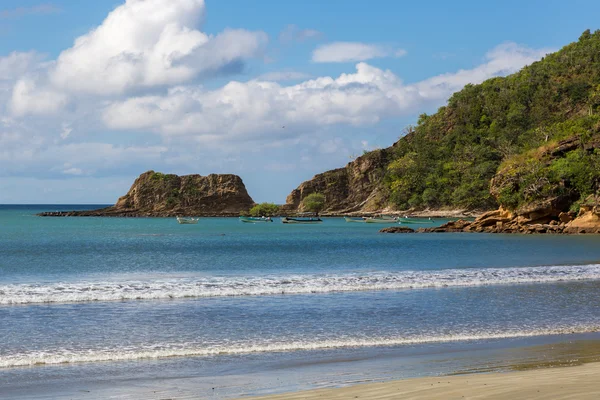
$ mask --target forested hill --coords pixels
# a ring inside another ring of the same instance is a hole
[[[576,211],[581,201],[598,190],[600,171],[600,30],[592,33],[588,30],[575,42],[510,76],[494,78],[477,85],[468,85],[450,98],[447,104],[432,115],[421,115],[416,126],[409,128],[409,133],[388,149],[372,152],[380,162],[365,164],[372,154],[366,154],[342,169],[323,173],[304,183],[287,198],[291,206],[313,191],[318,190],[326,194],[329,211],[341,210],[368,211],[390,207],[400,210],[449,208],[473,210],[490,210],[500,206],[512,210],[544,200],[558,197],[560,205]],[[344,194],[357,192],[353,182],[359,182],[360,196],[353,197],[354,204],[348,204]]]
[[[478,85],[468,85],[449,99],[448,104],[433,115],[421,115],[417,126],[394,146],[394,154],[386,169],[385,186],[389,192],[389,201],[399,209],[453,207],[471,209],[491,209],[501,205],[509,209],[514,209],[537,200],[561,195],[577,206],[580,200],[597,190],[600,177],[600,155],[598,150],[600,138],[600,30],[592,33],[588,30],[575,42],[510,76],[490,79]]]

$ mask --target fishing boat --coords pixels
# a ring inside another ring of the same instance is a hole
[[[346,217],[348,216],[344,217],[345,221],[351,223],[366,223],[365,218],[359,217],[360,218]]]
[[[199,218],[185,217],[177,217],[177,222],[180,224],[197,224],[199,220]]]
[[[317,216],[314,217],[283,217],[281,218],[281,222],[285,224],[310,224],[321,223],[324,221]]]
[[[273,220],[269,217],[250,217],[240,216],[239,219],[241,222],[246,223],[252,223],[269,222],[273,222]]]
[[[397,222],[397,218],[392,216],[380,215],[382,216],[378,216],[366,217],[365,220],[366,223],[378,223],[383,224],[385,223],[392,224]]]
[[[431,224],[434,222],[431,218],[425,219],[415,219],[403,217],[397,219],[399,225],[400,224]]]

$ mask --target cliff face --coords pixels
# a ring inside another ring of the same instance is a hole
[[[235,175],[219,175],[213,174],[206,176],[195,175],[179,176],[170,174],[166,175],[149,170],[138,177],[127,194],[119,199],[114,207],[116,210],[140,212],[145,214],[160,215],[167,213],[171,215],[181,215],[237,214],[241,211],[247,210],[255,203],[248,194],[240,177]]]
[[[206,176],[194,175],[180,176],[147,171],[137,178],[126,195],[121,197],[114,206],[99,210],[79,212],[56,213],[57,216],[151,216],[156,217],[179,216],[213,216],[217,215],[228,216],[232,215],[236,216],[252,207],[254,202],[248,194],[243,182],[239,176],[228,174],[221,175],[213,174]],[[50,213],[45,213],[50,216],[56,214]]]
[[[519,210],[512,212],[501,208],[484,214],[472,222],[464,220],[452,221],[435,228],[420,228],[417,232],[474,232],[497,233],[544,234],[600,234],[600,196],[591,196],[584,201],[578,213],[561,211],[559,205],[551,200],[539,203],[537,207],[532,207],[527,210]]]
[[[287,197],[285,209],[292,211],[298,211],[302,199],[312,193],[322,193],[326,199],[324,212],[333,213],[365,212],[379,210],[385,206],[387,202],[382,181],[385,173],[385,168],[389,161],[392,147],[387,149],[377,150],[368,153],[347,164],[346,167],[329,171],[316,175],[313,179],[304,182]]]

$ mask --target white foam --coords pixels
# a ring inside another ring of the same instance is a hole
[[[215,277],[160,278],[145,280],[63,282],[40,284],[16,284],[0,285],[0,305],[105,301],[167,299],[236,296],[246,296],[368,291],[496,285],[512,285],[521,284],[600,280],[600,264],[588,265],[524,267],[518,268],[485,268],[420,271],[378,272],[336,274],[317,274],[251,277],[247,276]]]
[[[365,339],[361,338],[346,338],[338,340],[327,340],[311,342],[297,341],[278,343],[265,343],[261,344],[243,343],[232,345],[219,345],[205,347],[201,345],[158,345],[133,348],[73,351],[65,349],[50,351],[34,352],[0,356],[0,368],[4,368],[81,363],[129,361],[148,359],[161,359],[175,357],[200,357],[226,355],[237,355],[257,353],[268,353],[322,350],[344,348],[379,347],[473,341],[531,337],[538,336],[588,333],[600,331],[600,326],[569,327],[500,332],[462,333],[439,336],[382,338]]]

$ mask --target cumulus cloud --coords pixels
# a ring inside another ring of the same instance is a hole
[[[42,61],[43,57],[39,54],[33,51],[28,52],[13,52],[4,57],[0,57],[0,81],[13,81],[21,76],[28,71],[34,68]]]
[[[295,71],[275,71],[263,74],[256,78],[257,80],[268,81],[276,81],[274,82],[283,81],[300,80],[307,79],[311,78],[311,75],[306,73]]]
[[[10,103],[10,109],[15,116],[24,116],[28,114],[47,115],[51,115],[55,114],[65,106],[68,102],[68,98],[64,93],[48,88],[38,88],[34,80],[25,78],[18,81],[15,85],[12,92],[12,97]]]
[[[497,47],[488,53],[484,63],[472,69],[442,75],[407,85],[391,71],[380,69],[364,63],[357,63],[355,73],[341,75],[336,78],[322,77],[287,86],[274,82],[255,80],[247,82],[231,82],[217,90],[206,90],[199,86],[183,86],[172,89],[164,95],[134,97],[109,104],[103,112],[103,119],[108,128],[122,130],[148,130],[167,136],[192,136],[197,140],[208,143],[220,143],[228,141],[242,142],[263,137],[278,139],[293,137],[322,126],[344,124],[357,126],[378,123],[382,118],[407,115],[441,104],[453,93],[468,83],[478,83],[488,78],[514,72],[545,55],[547,50],[535,50],[508,43]]]
[[[387,46],[357,42],[335,42],[320,46],[312,53],[312,61],[319,63],[330,63],[351,62],[364,61],[376,58],[393,57],[401,57],[407,54],[404,49],[397,49]]]
[[[50,72],[50,80],[56,87],[75,92],[83,92],[103,95],[123,93],[133,89],[176,84],[188,81],[200,75],[217,73],[233,64],[258,55],[266,41],[266,35],[261,32],[252,32],[244,30],[227,30],[215,36],[210,36],[196,29],[204,13],[204,0],[129,0],[112,11],[100,26],[75,40],[74,46],[62,52]]]

